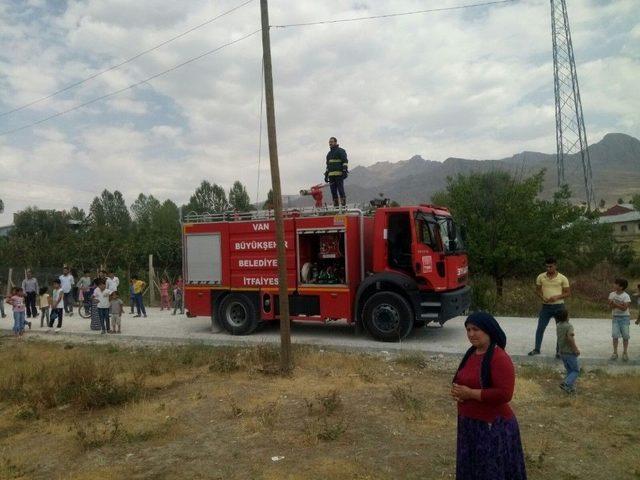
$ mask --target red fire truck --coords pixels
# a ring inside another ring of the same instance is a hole
[[[467,310],[470,304],[470,288],[468,284],[468,262],[460,232],[446,208],[430,205],[403,207],[382,207],[367,213],[360,210],[297,209],[284,211],[290,317],[293,321],[322,322],[341,320],[363,327],[376,339],[384,341],[400,341],[416,328],[431,322],[443,323]],[[183,224],[183,277],[185,281],[185,304],[190,316],[206,316],[234,335],[251,334],[261,322],[276,321],[279,317],[278,280],[275,229],[272,211],[240,213],[188,215]]]

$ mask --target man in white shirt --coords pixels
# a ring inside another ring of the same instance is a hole
[[[109,271],[106,281],[106,288],[112,292],[117,291],[118,291],[119,282],[119,278],[111,271],[110,273]]]
[[[73,316],[73,301],[72,290],[74,283],[74,278],[69,272],[69,268],[64,266],[63,270],[63,274],[59,276],[60,283],[62,292],[63,292],[64,310],[69,316]]]

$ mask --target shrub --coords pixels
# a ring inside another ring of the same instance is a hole
[[[475,310],[494,311],[496,307],[497,301],[496,287],[492,278],[485,275],[479,274],[472,277],[471,285],[472,291],[472,300],[471,309]]]

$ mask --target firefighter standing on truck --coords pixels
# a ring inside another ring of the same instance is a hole
[[[324,179],[330,186],[334,206],[346,206],[346,197],[344,189],[344,181],[348,175],[348,160],[346,151],[339,146],[335,137],[330,137],[329,142],[330,150],[327,154],[326,159],[326,169]]]

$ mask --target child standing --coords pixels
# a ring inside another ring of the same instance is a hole
[[[25,322],[25,313],[26,309],[25,300],[25,296],[22,288],[18,287],[13,289],[12,294],[6,303],[12,304],[14,321],[13,331],[15,336],[21,336],[24,334]]]
[[[578,360],[580,352],[575,342],[575,335],[573,326],[569,323],[568,313],[565,309],[555,315],[556,322],[557,340],[559,353],[564,365],[566,372],[565,380],[560,384],[560,388],[568,393],[575,393],[575,384],[580,372],[580,368]]]
[[[182,280],[182,276],[178,276],[174,285],[173,293],[174,299],[174,305],[173,314],[174,316],[179,308],[182,315],[184,312],[183,295],[183,291],[184,285]]]
[[[614,282],[614,291],[609,294],[608,301],[609,308],[612,308],[612,327],[613,353],[610,360],[614,361],[618,359],[618,346],[619,338],[622,337],[623,341],[623,350],[622,361],[628,361],[628,347],[630,335],[629,333],[630,321],[630,312],[629,308],[631,301],[630,296],[625,291],[628,285],[628,281],[623,278],[617,278]]]
[[[64,310],[63,305],[64,294],[61,288],[61,284],[59,278],[52,281],[53,287],[51,298],[51,310],[49,320],[49,332],[53,327],[54,322],[57,318],[57,326],[55,330],[57,332],[61,330]]]
[[[111,295],[110,300],[110,312],[112,320],[113,333],[121,334],[121,317],[124,312],[123,301],[119,297],[118,291],[114,291]]]
[[[45,327],[44,326],[44,321],[46,317],[46,323],[48,327],[50,317],[49,313],[51,300],[50,299],[50,295],[46,292],[48,292],[48,287],[44,286],[39,289],[39,305],[41,312],[41,328]]]
[[[112,333],[110,327],[110,321],[109,317],[110,303],[109,299],[112,292],[105,287],[105,280],[100,279],[93,293],[93,297],[97,300],[97,306],[101,329],[101,334]]]
[[[160,286],[161,300],[161,312],[165,308],[170,311],[169,291],[170,285],[166,277],[162,281]]]

